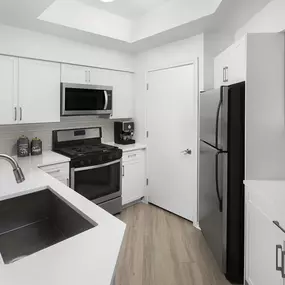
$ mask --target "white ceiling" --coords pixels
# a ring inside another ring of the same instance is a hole
[[[184,39],[202,33],[215,33],[226,32],[231,34],[244,24],[256,13],[272,0],[229,0],[223,0],[216,12],[211,15],[180,25],[137,41],[132,43],[111,37],[84,31],[66,26],[39,20],[38,17],[49,7],[53,4],[55,0],[0,0],[0,23],[12,26],[49,34],[79,42],[95,45],[118,50],[136,52],[149,49],[158,46],[175,41]],[[202,0],[168,0],[164,5],[168,6],[174,1],[177,3],[187,3],[193,1],[197,1],[202,2]],[[162,17],[156,17],[157,21],[148,21],[156,27],[163,19]],[[172,9],[169,15],[171,19],[176,15],[180,18],[181,14],[176,12]],[[203,0],[213,2],[218,0]],[[60,0],[68,2],[71,0]],[[162,0],[151,0],[153,1],[164,1]],[[138,1],[136,0],[125,0],[128,1]],[[248,6],[248,1],[252,4]],[[146,1],[150,0],[141,0],[141,2]]]
[[[79,0],[79,1],[89,5],[93,5],[97,8],[102,9],[114,14],[130,19],[135,19],[142,16],[150,11],[171,0],[115,0],[114,2],[108,3],[104,3],[99,0]]]

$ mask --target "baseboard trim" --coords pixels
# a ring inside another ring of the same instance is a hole
[[[193,222],[193,226],[197,229],[201,231],[201,229],[199,225],[199,222]]]
[[[124,205],[123,206],[122,208],[125,209],[129,207],[133,206],[140,203],[148,204],[148,202],[144,201],[144,197],[140,199],[139,199]]]

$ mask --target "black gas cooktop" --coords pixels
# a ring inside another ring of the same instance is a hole
[[[91,145],[87,145],[83,144],[81,145],[72,146],[68,147],[64,147],[58,150],[60,153],[71,158],[75,158],[80,157],[91,155],[97,155],[109,153],[120,150],[116,147],[104,144]]]
[[[122,159],[122,150],[117,147],[111,145],[103,144],[101,141],[102,136],[102,132],[101,128],[86,128],[88,129],[67,130],[63,130],[53,131],[53,151],[54,151],[70,158],[71,158],[71,167],[75,168],[84,167],[88,167],[94,165],[104,164],[118,160]]]

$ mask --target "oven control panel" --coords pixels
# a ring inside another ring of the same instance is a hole
[[[119,150],[109,152],[107,153],[105,152],[101,154],[91,155],[84,156],[76,158],[77,159],[72,159],[70,165],[71,163],[71,168],[77,168],[88,167],[90,166],[103,164],[118,160],[120,160],[122,157],[122,150],[118,149]]]

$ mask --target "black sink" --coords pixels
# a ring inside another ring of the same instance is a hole
[[[5,264],[9,264],[29,255],[86,231],[98,225],[89,219],[82,213],[70,205],[62,198],[58,196],[48,189],[6,200],[0,202],[0,253]]]

